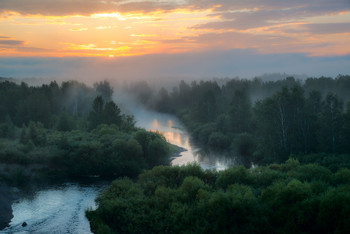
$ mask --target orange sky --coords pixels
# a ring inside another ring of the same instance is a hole
[[[350,5],[348,0],[338,0],[331,4],[327,0],[295,1],[279,1],[275,0],[227,1],[196,0],[192,1],[132,1],[62,0],[51,1],[43,0],[0,0],[0,57],[65,57],[69,56],[86,57],[109,57],[134,56],[148,54],[166,54],[207,51],[215,49],[223,50],[238,49],[254,49],[263,54],[268,53],[303,53],[313,56],[322,56],[345,55],[350,54]]]

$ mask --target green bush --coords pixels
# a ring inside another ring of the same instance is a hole
[[[223,134],[219,132],[214,132],[212,133],[211,133],[208,140],[208,144],[213,147],[219,149],[224,149],[228,147],[230,143],[230,139],[226,136]]]
[[[102,233],[106,230],[116,233],[134,233],[138,232],[147,233],[325,233],[345,233],[349,232],[350,202],[350,185],[347,179],[348,170],[341,170],[334,174],[325,168],[312,164],[304,166],[299,164],[297,160],[289,160],[286,164],[248,169],[241,167],[235,167],[220,172],[204,171],[197,165],[191,165],[179,167],[158,166],[140,175],[138,181],[132,181],[128,179],[115,180],[106,191],[100,194],[97,200],[98,206],[97,210],[86,212],[95,233]],[[316,173],[315,178],[310,180],[308,170],[312,173]]]

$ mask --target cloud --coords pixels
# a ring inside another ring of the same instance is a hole
[[[284,10],[293,9],[300,14],[313,12],[323,13],[350,10],[350,4],[348,0],[335,0],[331,1],[327,0],[296,0],[292,1],[270,0],[247,0],[245,1],[239,0],[165,0],[161,1],[157,0],[71,0],[55,0],[51,1],[47,0],[0,0],[0,12],[17,12],[24,15],[30,15],[34,14],[59,16],[68,15],[90,15],[94,13],[105,12],[132,12],[134,11],[149,12],[161,10],[165,11],[184,8],[196,10],[211,9],[215,8],[214,12],[220,13],[224,13],[228,11],[235,11],[245,9],[256,9],[264,11],[269,10]]]
[[[89,29],[87,28],[80,27],[78,28],[71,28],[70,31],[85,31]]]
[[[177,1],[150,1],[152,0],[144,1],[106,0],[107,1],[96,0],[55,0],[51,1],[45,0],[0,0],[0,12],[17,12],[23,15],[33,15],[37,14],[54,16],[77,15],[89,15],[102,12],[128,12],[137,11],[148,12],[158,10],[165,10],[176,9],[178,4],[174,3]]]
[[[229,49],[235,49],[252,48],[258,51],[266,53],[287,52],[296,52],[294,51],[283,51],[283,47],[287,45],[287,49],[294,49],[295,47],[290,48],[289,44],[295,44],[298,40],[292,37],[288,37],[287,35],[281,36],[283,35],[276,36],[267,34],[263,35],[254,34],[237,32],[233,31],[225,31],[221,33],[211,32],[201,34],[195,37],[190,38],[198,44],[207,45],[209,50],[210,48]]]
[[[23,45],[24,43],[24,41],[18,40],[11,40],[13,39],[8,40],[4,40],[0,39],[0,45],[14,46]],[[8,38],[6,37],[1,37],[4,38]]]
[[[228,29],[235,29],[242,30],[246,29],[276,25],[283,23],[297,22],[301,22],[311,17],[328,15],[329,16],[345,11],[350,11],[350,1],[338,0],[331,4],[328,2],[323,0],[319,1],[303,1],[301,4],[300,1],[275,1],[263,0],[265,1],[241,1],[235,5],[229,5],[216,8],[214,13],[210,15],[220,17],[219,21],[195,25],[193,29],[211,29],[215,30]],[[229,9],[220,11],[224,7]],[[256,5],[252,4],[252,2],[256,2]]]
[[[124,3],[120,3],[118,6],[118,11],[123,12],[132,12],[136,11],[145,12],[152,12],[161,10],[162,11],[166,11],[173,10],[179,8],[181,8],[181,5],[177,4],[176,5],[176,1],[163,1],[165,2],[159,1],[136,1],[134,2]]]
[[[217,8],[216,7],[217,11],[238,10],[247,9],[272,10],[303,9],[309,12],[320,12],[339,11],[343,11],[350,8],[350,4],[348,0],[335,0],[331,1],[327,0],[307,0],[309,1],[301,0],[288,1],[276,0],[248,0],[244,1],[238,0],[223,0],[219,1],[211,0],[195,0],[190,2],[198,7],[207,7],[213,5],[222,5]]]
[[[310,16],[313,14],[303,12],[302,14],[296,12],[296,9],[289,9],[285,10],[255,10],[243,12],[229,12],[217,13],[212,16],[220,16],[220,21],[212,22],[203,24],[199,24],[193,27],[195,29],[212,29],[217,30],[226,29],[234,29],[243,30],[253,28],[262,27],[280,24],[281,22],[285,22],[295,18],[299,16],[298,21],[302,17]]]
[[[316,50],[322,47],[322,52],[317,55],[345,54],[350,52],[350,47],[344,43],[350,38],[350,33],[343,36],[326,34],[348,33],[347,27],[350,23],[350,0],[296,0],[292,1],[272,0],[171,0],[42,0],[0,0],[0,11],[14,13],[17,17],[10,20],[2,19],[7,27],[12,27],[17,39],[26,39],[20,30],[24,28],[14,25],[16,23],[26,24],[39,21],[44,24],[57,22],[63,25],[56,29],[47,27],[45,38],[40,41],[47,41],[39,46],[56,49],[56,56],[109,56],[101,51],[112,47],[104,42],[115,40],[131,47],[130,52],[122,55],[136,55],[150,53],[176,53],[186,51],[210,50],[214,48],[223,49],[235,49],[252,48],[260,52],[271,53],[277,53],[302,52],[316,55]],[[93,43],[102,47],[100,53],[93,51],[67,51],[59,46],[71,40],[76,41],[81,33],[72,31],[81,31],[90,29],[83,34],[91,36],[82,38],[85,44]],[[11,56],[15,55],[14,46],[23,47],[23,42],[9,38],[3,38],[1,45],[13,46]],[[150,12],[160,10],[166,11],[147,15],[139,14],[122,14],[135,11]],[[51,17],[31,16],[36,14],[50,16],[86,15],[83,17]],[[345,12],[342,23],[333,21],[341,12]],[[28,32],[35,33],[40,27],[29,27],[25,28]],[[46,38],[56,37],[57,30],[63,33],[57,37],[57,41],[50,41]],[[102,35],[93,35],[96,29],[112,29],[98,32]],[[32,36],[30,46],[35,46],[35,36]],[[131,42],[129,36],[142,35],[138,40],[134,36]],[[46,53],[37,53],[37,56],[50,55]],[[66,30],[64,24],[72,24]],[[130,33],[125,31],[124,28],[130,28]],[[107,19],[112,16],[119,20]],[[146,35],[160,34],[156,37]],[[28,54],[16,53],[27,57]],[[167,12],[176,9],[182,9],[177,11]],[[159,22],[154,22],[158,19],[164,19]]]
[[[47,53],[45,54],[50,53],[57,52],[56,50],[41,48],[37,47],[25,46],[27,43],[24,41],[12,39],[11,37],[1,36],[0,39],[0,54],[3,56],[19,53],[21,53],[25,55],[31,55],[34,53],[42,53],[40,54]]]
[[[36,47],[17,47],[16,50],[20,52],[32,53],[36,53],[41,52],[39,53],[48,52],[56,52],[56,50],[42,48]]]
[[[95,12],[103,11],[107,7],[111,7],[111,4],[104,4],[100,1],[94,0],[69,0],[71,1],[63,0],[56,0],[52,1],[44,0],[0,0],[0,8],[4,12],[8,11],[11,12],[17,12],[24,15],[33,15],[37,14],[44,15],[53,15],[57,16],[68,15],[75,15],[80,14],[84,15],[91,14]]]
[[[346,33],[350,33],[350,22],[348,23],[338,23],[318,24],[308,24],[302,25],[302,28],[304,28],[304,30],[313,34],[331,34]]]

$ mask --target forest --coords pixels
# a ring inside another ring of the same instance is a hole
[[[112,87],[107,81],[97,82],[91,87],[75,81],[53,82],[39,86],[30,86],[5,79],[0,81],[0,165],[6,168],[0,171],[0,180],[13,186],[22,186],[42,178],[73,178],[97,176],[115,179],[96,199],[97,210],[89,209],[86,214],[94,233],[350,233],[350,76],[339,75],[335,78],[320,77],[301,80],[290,77],[282,80],[266,81],[259,79],[220,79],[204,81],[181,82],[175,87],[156,88],[144,81],[131,83],[121,87]],[[227,153],[233,157],[243,158],[249,166],[238,165],[222,171],[203,169],[196,163],[183,166],[168,166],[174,149],[159,132],[152,132],[136,127],[134,117],[123,113],[120,108],[111,98],[125,92],[148,109],[177,116],[184,124],[194,141],[204,149]],[[10,165],[21,165],[21,170],[13,169]]]
[[[223,82],[219,80],[194,82],[188,83],[182,81],[170,91],[164,88],[157,90],[153,89],[145,82],[136,83],[129,88],[129,92],[133,93],[137,99],[149,107],[158,111],[174,114],[179,117],[191,133],[193,138],[204,147],[221,151],[229,151],[259,165],[263,165],[267,163],[282,163],[292,156],[305,163],[314,162],[327,166],[332,163],[343,163],[345,167],[349,167],[350,139],[350,76],[339,75],[336,79],[324,77],[299,80],[289,77],[283,80],[271,81],[264,81],[258,78],[249,80],[245,79],[230,79]]]
[[[86,211],[94,233],[349,233],[350,229],[349,215],[350,211],[350,170],[343,168],[333,173],[325,167],[314,164],[301,165],[297,160],[290,159],[284,164],[272,164],[251,169],[247,169],[242,166],[232,168],[222,171],[203,170],[197,165],[177,166],[173,167],[159,166],[140,175],[136,182],[126,178],[115,180],[110,187],[97,198],[98,207],[96,211]]]
[[[220,151],[230,151],[258,165],[251,168],[238,166],[221,171],[205,170],[195,164],[184,166],[156,167],[141,174],[136,181],[125,178],[115,180],[110,187],[97,197],[98,209],[86,211],[92,227],[96,233],[293,233],[348,233],[350,229],[349,223],[350,207],[350,147],[350,76],[339,76],[335,79],[322,77],[299,81],[291,77],[284,80],[265,82],[259,79],[249,80],[240,80],[234,79],[220,85],[217,81],[202,81],[189,84],[183,81],[170,92],[163,87],[158,91],[153,89],[145,82],[137,83],[129,87],[129,92],[133,93],[137,99],[149,107],[159,111],[175,114],[183,121],[195,140],[205,147]]]
[[[163,136],[155,132],[151,132],[135,127],[135,122],[132,116],[122,114],[120,109],[112,100],[113,89],[107,81],[95,83],[93,87],[89,87],[84,84],[73,81],[64,82],[60,85],[54,82],[35,87],[31,87],[23,82],[19,84],[4,79],[0,84],[0,163],[6,168],[0,172],[0,180],[15,186],[26,186],[30,181],[50,177],[71,177],[69,178],[93,176],[113,177],[124,176],[135,177],[144,169],[151,168],[155,165],[168,164],[171,148]],[[18,165],[23,167],[15,167],[11,165]]]

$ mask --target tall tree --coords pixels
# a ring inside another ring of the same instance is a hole
[[[305,113],[307,116],[308,122],[306,128],[307,126],[309,136],[308,137],[307,148],[307,152],[310,153],[314,152],[312,153],[318,152],[318,144],[317,133],[319,129],[320,121],[319,121],[321,110],[322,112],[322,96],[320,92],[315,90],[314,90],[309,93],[308,99],[307,97],[305,107]]]
[[[119,126],[121,125],[122,118],[120,114],[121,112],[118,106],[112,101],[108,102],[107,102],[104,108],[103,113],[103,122],[107,124],[115,124]]]
[[[171,108],[171,101],[168,92],[165,88],[161,88],[158,93],[158,98],[156,106],[157,110],[163,112],[169,112]]]
[[[104,101],[102,97],[100,96],[99,96],[95,98],[93,102],[93,107],[89,115],[90,127],[93,128],[97,127],[99,124],[103,123],[103,119]]]
[[[341,100],[339,100],[337,96],[331,93],[329,93],[326,98],[322,104],[322,111],[320,117],[320,122],[323,124],[320,127],[318,134],[319,138],[319,143],[320,151],[330,153],[334,153],[338,152],[338,148],[339,141],[342,125],[342,116],[343,104]]]
[[[101,81],[94,84],[94,88],[95,88],[97,94],[100,96],[107,102],[112,100],[113,90],[109,83],[110,82],[105,81]]]
[[[198,121],[207,122],[209,122],[214,121],[217,113],[216,112],[217,108],[215,95],[213,91],[210,90],[205,93],[204,94],[201,99],[197,104],[197,107],[195,111],[195,116]]]
[[[238,133],[249,132],[251,117],[251,104],[248,96],[246,92],[244,91],[240,91],[236,90],[234,94],[232,101],[229,108],[230,122],[230,130],[234,133]]]
[[[257,133],[259,136],[259,150],[263,155],[267,155],[272,154],[274,161],[284,161],[288,156],[291,152],[290,132],[292,125],[292,114],[293,110],[292,105],[292,97],[291,93],[287,87],[284,87],[282,90],[271,97],[264,100],[256,103],[254,110],[255,116],[255,121],[257,128]]]
[[[341,133],[341,141],[340,148],[341,146],[340,152],[343,153],[349,153],[350,151],[350,143],[349,145],[350,139],[350,102],[348,102],[347,107],[347,109],[343,116],[343,127]]]

